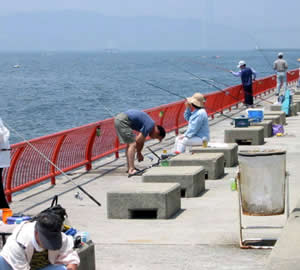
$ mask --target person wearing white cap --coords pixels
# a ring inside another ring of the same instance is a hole
[[[74,243],[72,236],[67,235],[61,231],[63,224],[63,220],[61,216],[51,212],[39,213],[34,222],[23,222],[15,228],[11,236],[9,236],[0,254],[0,270],[28,270],[32,269],[49,270],[77,270],[80,260],[77,251],[73,249]]]
[[[236,72],[230,71],[233,75],[237,77],[241,77],[244,93],[244,102],[247,108],[248,107],[253,107],[253,102],[252,85],[252,81],[256,79],[256,72],[253,68],[247,67],[246,66],[246,62],[242,60],[238,63],[237,67],[240,68],[240,71]]]
[[[278,54],[278,58],[275,62],[274,60],[273,68],[277,73],[277,86],[276,95],[279,96],[281,87],[285,88],[284,89],[284,93],[287,89],[287,85],[286,80],[287,82],[286,73],[288,66],[287,61],[283,59],[283,53],[281,52],[279,53]]]
[[[177,136],[175,140],[174,152],[177,154],[185,152],[187,146],[198,145],[202,145],[204,140],[209,141],[210,137],[208,118],[205,108],[205,97],[200,93],[196,93],[191,97],[187,98],[185,105],[186,109],[184,113],[184,117],[188,122],[188,127],[184,134]]]

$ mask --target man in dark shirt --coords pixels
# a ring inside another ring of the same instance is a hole
[[[121,143],[127,143],[126,153],[128,172],[129,177],[137,172],[134,165],[134,161],[135,153],[137,153],[137,157],[139,162],[144,160],[144,158],[141,152],[143,148],[145,140],[148,135],[153,139],[157,139],[160,141],[164,138],[166,133],[163,127],[155,124],[155,122],[150,118],[148,114],[142,111],[136,110],[131,109],[123,113],[121,113],[116,116],[114,121],[117,134],[119,139]],[[139,133],[136,137],[133,131],[138,131]]]
[[[252,84],[252,80],[255,80],[256,78],[256,73],[254,69],[247,67],[246,66],[246,62],[242,60],[241,60],[238,65],[237,67],[241,69],[239,70],[241,71],[237,72],[230,71],[233,75],[237,77],[241,77],[241,79],[244,91],[244,100],[246,107],[253,107],[253,103]]]

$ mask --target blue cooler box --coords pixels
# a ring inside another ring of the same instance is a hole
[[[261,122],[264,118],[264,110],[262,109],[249,109],[247,110],[248,116],[248,118],[252,120],[252,122]]]

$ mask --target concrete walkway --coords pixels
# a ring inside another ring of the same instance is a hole
[[[124,269],[151,270],[180,269],[254,269],[259,270],[265,267],[270,250],[242,250],[239,246],[238,211],[237,193],[230,190],[230,178],[234,177],[237,171],[237,167],[225,169],[225,176],[219,180],[206,180],[206,192],[195,198],[182,198],[182,210],[170,220],[113,220],[107,219],[106,201],[106,192],[128,183],[141,182],[140,176],[130,178],[126,176],[124,164],[124,153],[121,153],[121,159],[107,158],[93,164],[93,170],[87,173],[83,168],[68,174],[76,184],[80,185],[101,203],[102,207],[98,206],[82,193],[83,200],[74,199],[74,195],[78,190],[66,177],[58,177],[56,186],[52,187],[47,183],[33,189],[14,195],[11,207],[15,213],[35,214],[49,206],[52,198],[55,194],[59,195],[59,203],[66,208],[71,222],[76,229],[89,232],[96,246],[96,260],[97,270]],[[277,146],[287,148],[287,168],[290,173],[290,187],[291,209],[295,208],[300,192],[300,185],[297,177],[300,173],[299,159],[300,147],[300,116],[287,117],[286,136],[265,138],[265,146],[272,147]],[[211,142],[224,142],[224,129],[230,127],[231,120],[220,115],[211,124]],[[250,224],[286,224],[284,216],[276,217],[249,217],[245,219]],[[170,134],[163,143],[157,145],[150,141],[151,148],[161,154],[163,148],[170,148],[174,142],[174,134]],[[279,236],[280,231],[268,232],[255,231],[251,234],[258,236]],[[237,116],[244,112],[239,108],[225,114]],[[145,162],[137,164],[140,168],[150,165],[150,159],[145,158]],[[266,107],[270,104],[258,98],[255,100]],[[270,101],[274,101],[276,97],[272,96],[267,97]],[[149,153],[146,148],[144,153],[148,155]],[[249,147],[244,146],[239,149]]]

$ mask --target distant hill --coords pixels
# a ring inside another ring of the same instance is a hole
[[[248,39],[246,33],[248,30],[244,28],[244,34],[236,30],[225,25],[207,25],[200,20],[192,19],[176,19],[156,17],[111,17],[91,12],[67,11],[55,12],[26,13],[0,17],[0,50],[112,50],[116,51],[121,50],[188,50],[211,49],[247,49],[255,47],[255,43]],[[253,25],[249,25],[249,31],[253,30]]]

